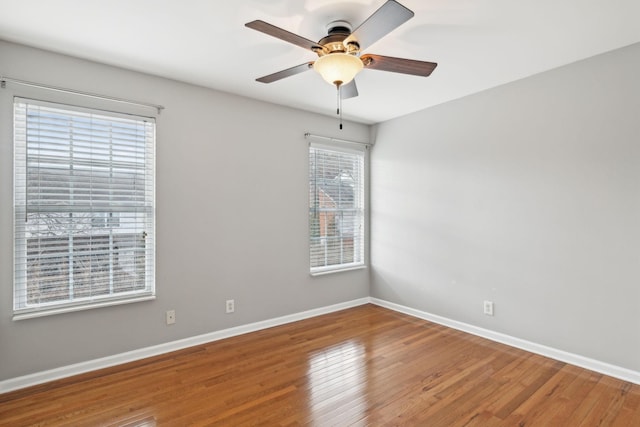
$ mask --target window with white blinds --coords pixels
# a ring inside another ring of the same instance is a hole
[[[153,298],[155,291],[155,218],[154,174],[155,162],[155,123],[153,119],[25,99],[14,98],[14,193],[15,219],[14,314],[16,318],[29,317]]]
[[[309,189],[310,265],[312,274],[359,267],[364,265],[365,226],[365,190],[364,179],[365,149],[311,143],[309,149]]]

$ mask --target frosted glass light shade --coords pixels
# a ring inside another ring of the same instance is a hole
[[[347,84],[362,70],[363,66],[362,60],[353,55],[344,53],[332,53],[320,57],[314,62],[313,67],[323,78],[324,80],[333,85],[342,85]]]

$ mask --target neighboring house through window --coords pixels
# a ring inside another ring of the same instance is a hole
[[[309,216],[310,238],[310,261],[311,273],[317,273],[354,268],[364,266],[365,222],[365,175],[364,170],[366,150],[364,146],[311,144],[309,150],[309,185],[310,207]]]

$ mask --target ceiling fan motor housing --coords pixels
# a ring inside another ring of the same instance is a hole
[[[345,53],[355,55],[359,54],[359,45],[355,42],[351,42],[346,45],[342,42],[352,33],[352,27],[350,23],[346,21],[338,20],[340,21],[333,21],[327,25],[327,36],[319,40],[318,44],[322,46],[323,50],[317,50],[316,53],[320,56],[335,53]]]

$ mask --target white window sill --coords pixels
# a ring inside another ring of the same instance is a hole
[[[342,272],[349,271],[366,269],[368,265],[362,264],[357,264],[353,265],[350,265],[334,267],[323,267],[311,270],[310,273],[311,276],[319,276],[329,274]]]
[[[48,309],[36,309],[32,311],[27,310],[16,310],[11,320],[16,321],[34,318],[67,313],[104,307],[134,303],[144,301],[155,300],[155,295],[147,295],[138,296],[119,299],[114,299],[92,303],[85,303],[81,305],[73,305],[53,307]]]

